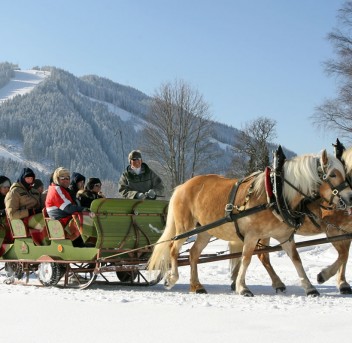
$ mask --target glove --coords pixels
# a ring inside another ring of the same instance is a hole
[[[137,193],[135,196],[136,199],[141,199],[141,200],[146,198],[146,195],[142,193]]]
[[[6,212],[5,209],[1,209],[0,212],[0,217],[5,217],[6,216]]]
[[[153,189],[149,189],[151,190],[147,190],[149,191],[145,193],[145,195],[148,199],[152,199],[152,200],[156,199],[156,194],[154,190]]]

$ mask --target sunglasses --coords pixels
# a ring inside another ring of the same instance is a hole
[[[60,180],[70,180],[70,177],[59,177]]]
[[[134,161],[138,161],[142,159],[140,158],[132,158],[131,160]]]

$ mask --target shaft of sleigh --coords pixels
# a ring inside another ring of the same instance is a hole
[[[299,248],[329,243],[344,240],[352,240],[352,233],[350,234],[346,234],[335,236],[305,241],[295,243],[297,248]],[[199,258],[198,263],[205,263],[212,262],[234,258],[238,258],[242,256],[242,252],[237,252],[239,253],[234,253],[215,256],[210,256],[204,255]],[[257,249],[253,250],[253,255],[257,255],[262,253],[266,253],[275,252],[283,250],[280,244],[275,246],[270,246]],[[179,258],[178,262],[179,266],[184,266],[189,264],[188,256],[184,256]]]

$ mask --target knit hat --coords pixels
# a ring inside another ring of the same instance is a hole
[[[34,184],[33,182],[33,187],[34,189],[38,189],[40,187],[44,186],[42,181],[39,179],[35,179]]]
[[[140,159],[142,158],[141,151],[139,150],[133,150],[129,153],[128,158],[129,161],[133,159]]]
[[[35,175],[32,169],[28,168],[23,168],[22,172],[21,173],[19,178],[18,178],[17,182],[20,182],[25,188],[29,190],[32,186],[32,185],[27,183],[25,180],[26,177],[33,177],[35,180]]]
[[[95,184],[101,184],[101,182],[99,178],[89,178],[89,179],[87,183],[86,188],[89,190],[93,190]]]
[[[71,176],[71,184],[75,183],[76,184],[81,181],[84,181],[85,183],[86,177],[81,174],[77,172],[73,172]]]
[[[63,167],[59,167],[54,171],[53,178],[53,182],[58,185],[59,183],[59,178],[62,177],[70,177],[70,173],[69,170]]]
[[[5,176],[1,175],[0,178],[0,187],[9,187],[11,186],[11,182],[9,178]]]

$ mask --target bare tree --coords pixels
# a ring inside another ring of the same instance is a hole
[[[339,28],[334,29],[327,37],[332,44],[336,55],[335,59],[328,60],[325,64],[325,70],[329,76],[335,76],[338,81],[337,98],[327,100],[315,109],[315,113],[311,117],[315,126],[324,130],[336,130],[342,136],[346,138],[351,138],[352,126],[352,38],[351,34],[352,24],[352,1],[344,2],[343,7],[339,10],[338,19]]]
[[[249,174],[258,170],[264,170],[266,166],[268,166],[270,161],[269,154],[268,143],[271,143],[274,138],[276,138],[276,121],[266,117],[260,117],[252,121],[246,123],[244,129],[242,130],[240,138],[234,147],[234,151],[236,156],[234,159],[234,167],[239,169],[233,171],[232,175],[239,177]]]
[[[183,81],[176,81],[173,83],[165,83],[156,91],[152,101],[151,108],[148,118],[149,123],[144,131],[144,136],[146,143],[145,150],[151,157],[160,162],[160,167],[164,169],[170,179],[170,183],[172,188],[182,183],[199,172],[206,166],[210,156],[210,147],[211,129],[209,107],[197,90],[193,89]]]

